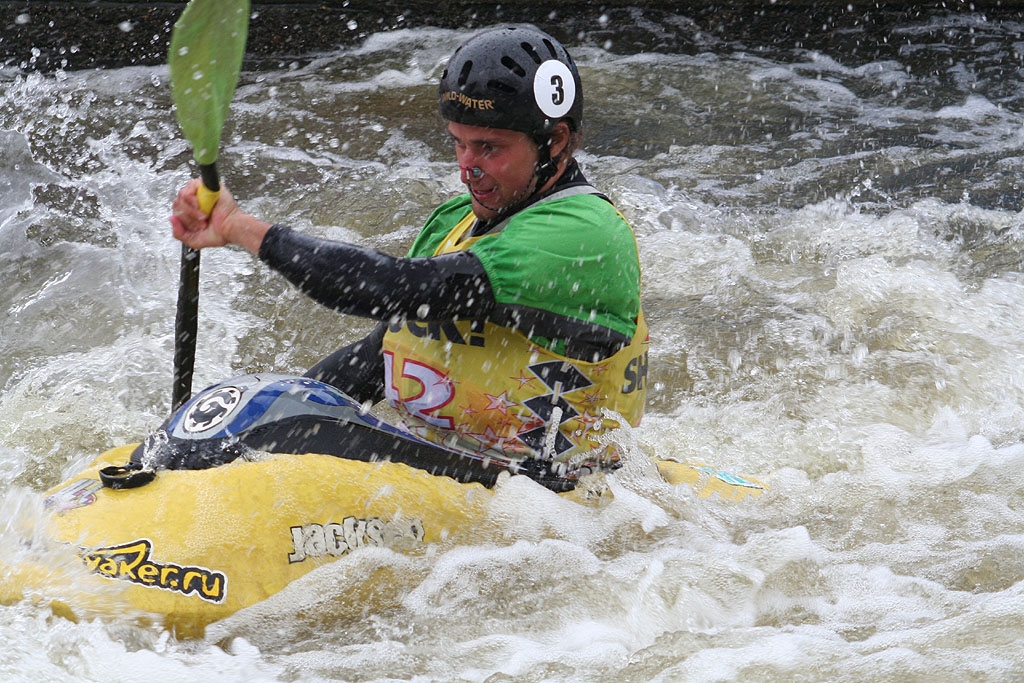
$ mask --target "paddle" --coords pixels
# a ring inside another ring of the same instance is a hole
[[[219,176],[215,167],[221,132],[237,82],[245,49],[249,15],[249,0],[191,0],[173,28],[168,58],[172,97],[180,126],[193,148],[194,157],[199,166],[202,183],[199,193],[200,207],[208,214],[215,204],[220,190]],[[183,244],[175,327],[174,380],[171,410],[175,410],[191,397],[198,323],[199,271],[199,252]]]

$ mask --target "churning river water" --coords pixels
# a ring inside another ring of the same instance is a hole
[[[124,619],[69,622],[28,601],[0,607],[0,680],[562,681],[1020,680],[1024,672],[1024,280],[1022,27],[964,15],[892,29],[898,48],[874,60],[791,48],[772,52],[723,43],[692,54],[617,53],[614,43],[569,43],[582,69],[587,105],[586,173],[630,217],[640,244],[651,341],[649,410],[641,427],[620,437],[633,454],[708,463],[769,485],[761,498],[732,503],[648,480],[623,478],[611,503],[597,509],[571,505],[537,486],[514,482],[499,489],[488,513],[489,536],[412,555],[366,550],[317,571],[296,590],[211,628],[205,640],[186,640]],[[171,113],[166,67],[46,73],[0,72],[0,561],[15,558],[23,521],[39,514],[41,493],[109,447],[141,440],[169,411],[173,327],[179,252],[167,222],[171,198],[191,175],[190,154]],[[401,254],[432,207],[462,188],[433,97],[443,61],[466,33],[424,28],[372,35],[355,48],[244,73],[225,132],[220,164],[225,181],[250,211],[307,231]],[[244,252],[204,251],[196,387],[249,370],[297,372],[368,329],[368,323],[318,308]],[[372,611],[351,603],[365,594],[387,597]]]

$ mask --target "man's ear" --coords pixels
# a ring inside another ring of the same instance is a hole
[[[560,157],[565,151],[568,145],[570,132],[568,125],[565,121],[559,121],[552,130],[549,136],[550,144],[549,148],[551,158],[563,161]]]

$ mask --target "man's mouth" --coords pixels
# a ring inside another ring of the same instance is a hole
[[[471,185],[469,188],[471,195],[478,200],[485,200],[495,196],[495,188],[482,189]]]

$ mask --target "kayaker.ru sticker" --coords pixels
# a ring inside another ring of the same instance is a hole
[[[140,586],[174,592],[188,596],[193,595],[208,602],[218,604],[223,602],[227,593],[227,576],[222,572],[196,566],[182,566],[170,563],[158,562],[152,559],[153,543],[146,538],[123,544],[86,551],[81,556],[84,563],[91,571],[110,579],[125,580]]]

